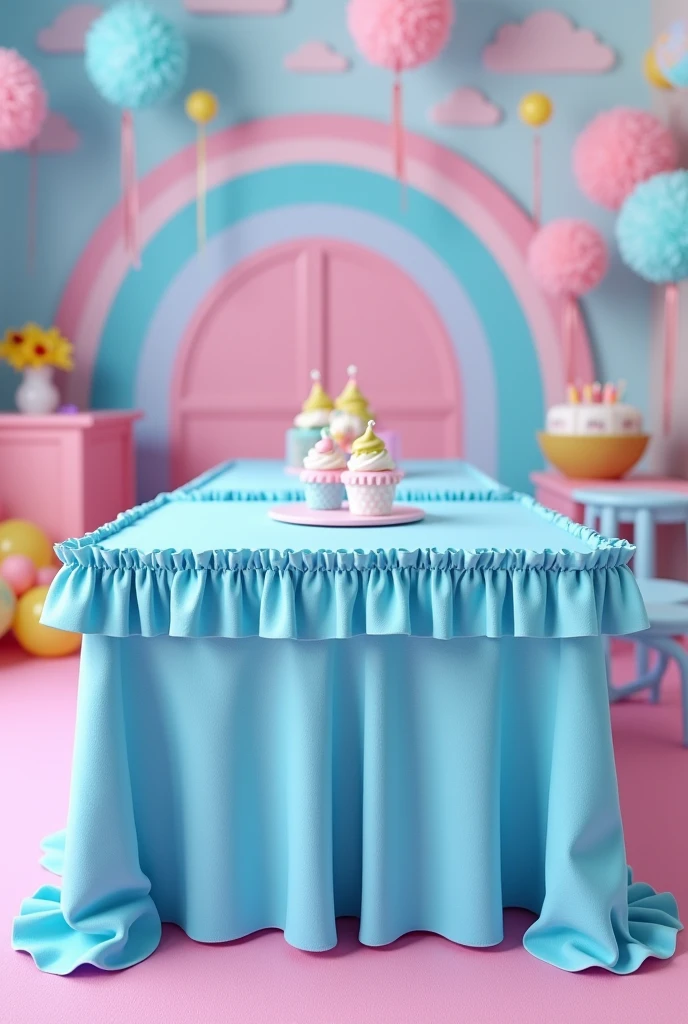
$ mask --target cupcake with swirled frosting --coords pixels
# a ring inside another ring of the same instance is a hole
[[[347,470],[342,474],[342,481],[346,488],[350,512],[355,515],[368,516],[388,515],[391,511],[397,486],[405,474],[397,468],[384,443],[373,431],[375,420],[369,420],[365,433],[353,442],[352,448]]]
[[[342,474],[346,467],[346,461],[344,455],[334,442],[328,429],[322,429],[320,440],[312,447],[304,459],[300,479],[305,487],[306,502],[310,508],[320,510],[332,510],[340,508],[346,492],[342,483]]]
[[[294,470],[300,469],[303,465],[303,461],[310,449],[318,442],[322,428],[327,427],[334,407],[334,403],[323,387],[321,381],[321,373],[314,369],[310,374],[312,383],[310,392],[303,404],[301,410],[294,419],[292,427],[286,431],[286,464]]]

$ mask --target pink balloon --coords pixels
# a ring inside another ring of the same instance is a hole
[[[38,72],[22,57],[16,51],[0,47],[0,150],[17,150],[27,146],[37,138],[47,113],[47,98]]]
[[[606,243],[598,231],[591,225],[581,220],[562,218],[550,222],[540,229],[531,242],[528,255],[528,266],[533,277],[543,291],[556,296],[581,296],[598,285],[605,275],[608,259]]]
[[[41,585],[45,586],[50,585],[57,574],[60,568],[53,566],[38,568],[36,580],[37,585]]]
[[[17,597],[21,595],[35,585],[36,578],[36,568],[33,562],[28,556],[20,554],[9,554],[0,565],[0,575],[11,588]]]
[[[647,111],[621,107],[598,114],[580,134],[574,146],[573,160],[574,172],[581,190],[594,202],[610,209],[617,210],[638,185],[657,174],[675,170],[679,165],[679,153],[678,146],[671,132],[660,119]]]
[[[454,9],[451,0],[425,0],[421,3],[416,0],[350,0],[348,11],[348,21],[349,29],[359,49],[373,63],[397,72],[409,70],[435,59],[449,38],[454,16]]]

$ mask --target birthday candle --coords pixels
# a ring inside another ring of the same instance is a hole
[[[592,404],[592,384],[584,384],[582,388],[582,399],[584,404]]]
[[[616,399],[616,389],[613,383],[609,382],[604,384],[603,395],[603,402],[606,404],[614,404]]]
[[[620,380],[617,387],[617,401],[622,401],[625,394],[627,383],[625,380]]]
[[[600,403],[602,399],[602,388],[600,382],[595,381],[592,386],[592,399],[593,403]]]
[[[567,387],[567,402],[570,404],[579,404],[579,395],[577,387],[570,383]]]

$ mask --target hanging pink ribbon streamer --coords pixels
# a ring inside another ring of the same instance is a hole
[[[536,227],[540,227],[542,212],[542,140],[540,135],[537,131],[533,138],[533,203],[532,218]]]
[[[403,115],[403,92],[401,78],[397,73],[393,88],[392,117],[395,174],[403,189],[406,179],[406,160]]]
[[[29,184],[27,238],[27,267],[31,273],[35,268],[37,245],[38,193],[39,151],[37,141],[33,140],[29,148]]]
[[[132,266],[138,269],[140,265],[140,259],[138,229],[138,217],[139,211],[134,128],[132,114],[128,111],[123,111],[121,122],[121,175],[123,218],[124,244]]]
[[[578,339],[580,326],[579,312],[576,297],[572,295],[567,295],[564,300],[563,321],[562,329],[564,349],[564,366],[567,386],[575,382],[575,369]]]
[[[679,293],[677,284],[673,283],[667,285],[665,289],[664,333],[663,412],[663,431],[665,437],[671,433],[673,396],[673,387],[675,372],[679,321]]]

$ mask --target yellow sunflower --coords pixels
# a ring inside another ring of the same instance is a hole
[[[19,371],[29,368],[38,368],[44,366],[52,366],[66,371],[73,370],[72,353],[72,345],[54,326],[46,330],[31,321],[19,329],[9,328],[0,344],[0,358],[5,359],[14,369]]]

